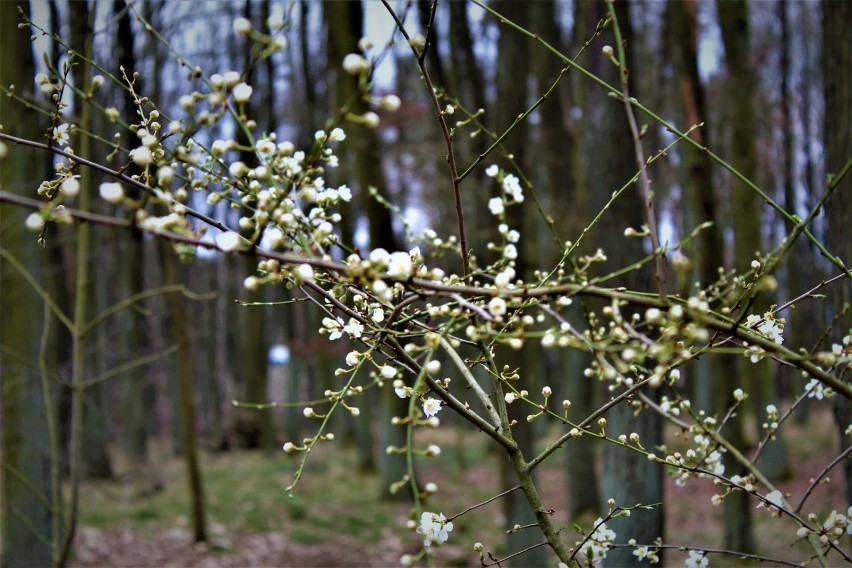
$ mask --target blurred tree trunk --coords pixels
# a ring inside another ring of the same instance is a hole
[[[803,219],[814,202],[807,174],[801,178],[803,183],[797,185],[796,170],[797,159],[796,142],[796,126],[799,113],[795,110],[797,99],[801,100],[802,107],[807,108],[808,91],[809,85],[804,73],[798,79],[795,70],[797,61],[808,61],[807,45],[814,40],[802,28],[801,33],[804,54],[800,54],[793,46],[795,31],[790,25],[796,16],[791,10],[794,6],[789,2],[778,2],[777,15],[780,27],[780,111],[782,126],[781,148],[783,203],[788,213],[800,215]],[[782,276],[787,298],[795,297],[825,275],[822,265],[812,262],[813,254],[819,254],[806,238],[800,237],[790,250],[782,268]],[[810,301],[797,303],[786,315],[789,324],[785,327],[785,341],[794,346],[801,346],[811,344],[810,331],[823,324],[817,312],[819,303]],[[784,397],[801,391],[793,386],[798,380],[790,368],[782,365],[779,369],[779,389]],[[801,423],[807,420],[809,405],[806,400],[798,409],[794,419]],[[799,267],[811,265],[807,275],[811,280],[805,278],[806,274]],[[807,127],[803,122],[804,140],[808,140]],[[798,197],[802,197],[804,208],[797,207]],[[800,4],[799,9],[806,9]]]
[[[103,382],[84,389],[75,390],[72,397],[84,397],[79,409],[82,419],[81,434],[82,440],[78,447],[81,452],[83,474],[88,477],[99,478],[111,478],[112,471],[107,448],[109,430],[105,426],[105,416],[103,406]],[[76,265],[76,275],[74,284],[75,321],[85,322],[97,309],[97,300],[89,279],[89,269],[82,264],[93,264],[92,228],[83,223],[78,230]],[[70,41],[71,50],[89,59],[92,55],[94,4],[91,11],[88,2],[80,1],[69,4],[69,20],[76,23],[71,26]],[[93,347],[89,339],[79,337],[79,348],[74,359],[86,359],[89,365],[80,360],[74,360],[81,381],[91,368],[97,369],[101,361],[98,355],[92,356]],[[91,131],[93,124],[89,107],[80,96],[74,96],[74,111],[78,117],[78,126],[84,131]],[[72,73],[75,84],[88,90],[91,76],[90,66],[77,56]],[[89,209],[87,197],[91,193],[92,175],[82,175],[81,181],[79,208]],[[82,135],[77,139],[71,139],[76,151],[83,156],[90,156],[91,138]],[[71,452],[74,453],[73,415],[72,417]],[[76,310],[81,310],[80,314],[76,315]]]
[[[750,57],[748,6],[744,0],[717,2],[720,28],[722,33],[729,84],[736,85],[736,92],[731,92],[726,102],[729,111],[727,115],[729,139],[726,145],[731,165],[747,178],[754,181],[757,167],[755,149],[754,77]],[[730,189],[731,215],[735,229],[734,261],[737,272],[746,272],[757,251],[762,249],[762,203],[758,196],[742,182],[732,177]],[[769,360],[752,365],[747,359],[739,358],[738,363],[740,373],[722,376],[716,399],[716,413],[722,413],[734,403],[733,390],[738,387],[749,393],[757,408],[776,401],[770,390],[774,391],[774,383]],[[735,493],[725,500],[726,548],[754,552],[755,545],[751,520],[751,508],[747,494]],[[730,440],[743,450],[747,450],[744,439],[740,433],[748,406],[742,404],[726,429]],[[730,456],[726,455],[725,464],[728,475],[746,473]],[[748,309],[752,313],[762,314],[769,305],[765,298],[758,298]],[[771,461],[770,453],[771,449],[767,448],[764,464]]]
[[[528,106],[528,82],[531,52],[529,40],[515,33],[507,25],[500,28],[496,76],[498,104],[493,112],[495,128],[500,134],[513,123],[520,112]],[[506,219],[511,228],[518,230],[521,235],[515,269],[519,278],[530,282],[539,256],[539,217],[528,188],[524,188],[525,201],[508,209]],[[495,359],[499,367],[506,365],[513,369],[522,368],[523,373],[515,387],[528,390],[533,398],[541,396],[543,366],[537,352],[538,346],[527,340],[521,349],[497,348]],[[508,406],[509,422],[518,421],[512,428],[512,436],[527,459],[534,454],[536,424],[525,420],[531,408],[521,402]],[[504,528],[510,531],[514,525],[524,526],[537,521],[522,491],[516,491],[501,499],[504,515]],[[524,173],[530,174],[528,147],[530,133],[527,121],[517,124],[503,145]],[[532,22],[529,7],[526,3],[517,1],[494,2],[493,8],[507,19],[523,27],[528,27]],[[541,537],[533,531],[524,530],[510,533],[507,538],[508,549],[513,552],[524,549],[538,543]],[[501,454],[500,463],[501,490],[507,490],[519,483],[511,461]],[[523,565],[544,565],[547,561],[546,547],[538,547],[523,555],[518,561]],[[495,220],[493,216],[488,220],[493,243],[501,241],[494,233]],[[510,163],[502,163],[503,167],[512,172]]]
[[[0,481],[0,565],[35,567],[52,565],[53,540],[57,537],[52,520],[61,511],[51,510],[57,497],[51,490],[51,470],[60,466],[50,452],[47,413],[55,412],[49,398],[43,390],[38,368],[38,337],[47,323],[43,316],[42,301],[5,258],[0,256],[0,310],[3,321],[0,325],[0,401],[3,422],[0,431],[0,449],[2,453]],[[17,29],[19,4],[28,18],[30,14],[29,2],[0,2],[0,85],[13,85],[21,96],[32,96],[35,70],[29,29]],[[10,157],[0,161],[0,188],[16,194],[30,195],[40,182],[40,173],[46,158],[40,151],[18,147],[11,149],[6,142]],[[20,260],[37,254],[37,235],[24,230],[24,220],[29,212],[8,204],[0,204],[0,238],[2,249]],[[33,140],[39,140],[45,127],[41,116],[3,95],[0,99],[0,121],[9,133]]]
[[[313,135],[321,122],[318,118],[319,112],[327,110],[319,103],[319,96],[317,91],[318,75],[317,67],[314,63],[319,54],[312,53],[309,40],[311,23],[310,13],[311,6],[319,6],[307,0],[300,0],[299,5],[298,32],[300,54],[298,62],[301,74],[301,82],[303,89],[303,110],[297,114],[299,129],[298,142],[299,147],[308,148],[314,143]]]
[[[849,39],[849,23],[852,19],[852,4],[844,1],[824,0],[822,4],[823,14],[822,34],[823,44],[823,71],[825,95],[824,134],[826,169],[829,180],[841,170],[852,157],[852,80],[852,44]],[[849,266],[852,255],[852,237],[850,233],[848,216],[852,208],[852,175],[848,172],[836,188],[826,206],[828,227],[826,242],[829,250]],[[850,443],[849,435],[844,434],[849,425],[852,407],[849,400],[840,396],[835,396],[835,415],[840,435],[842,451],[848,448]],[[842,280],[831,291],[833,316],[837,316],[852,303],[852,288],[848,280]],[[848,312],[845,317],[834,325],[832,340],[839,344],[852,328]],[[852,460],[846,459],[843,465],[846,482],[846,496],[847,506],[852,506]],[[852,379],[847,371],[844,376],[847,383]]]
[[[599,211],[613,193],[634,176],[637,168],[635,150],[623,104],[611,98],[587,97],[589,113],[587,127],[597,134],[586,146],[588,168],[586,175],[593,189],[591,210]],[[661,503],[663,499],[663,469],[638,453],[627,451],[613,444],[604,444],[603,499],[613,498],[618,506]],[[605,273],[634,262],[645,255],[641,239],[626,239],[623,235],[624,227],[640,227],[644,222],[643,207],[638,188],[630,186],[613,204],[593,234],[594,247],[602,247],[608,259],[600,270]],[[647,449],[662,443],[662,420],[656,413],[646,410],[636,417],[631,405],[618,405],[607,414],[607,434],[613,437],[636,432]],[[664,512],[661,506],[649,511],[634,511],[632,517],[615,519],[608,524],[622,542],[632,539],[639,543],[650,543],[664,535]],[[634,39],[628,3],[616,1],[615,8],[627,54],[627,66],[632,78],[643,70],[634,65],[632,45]],[[641,269],[632,271],[611,284],[646,290],[655,289],[653,268],[647,265]],[[591,50],[589,66],[611,84],[619,84],[618,71],[598,50]],[[606,566],[638,566],[642,564],[628,547],[610,551],[605,561]],[[607,17],[607,9],[602,1],[587,6],[590,12],[587,23]],[[604,34],[603,42],[612,44],[614,38],[609,30]],[[653,399],[659,396],[659,392],[652,389],[644,392]],[[642,99],[633,89],[630,95]],[[632,80],[629,88],[637,89]]]
[[[347,133],[348,148],[342,148],[339,152],[341,160],[340,174],[354,181],[353,192],[356,196],[359,209],[367,216],[369,247],[397,251],[403,248],[394,235],[390,211],[370,196],[368,189],[373,186],[381,197],[388,200],[387,183],[381,157],[381,142],[375,131],[362,124],[346,122],[343,126]],[[323,16],[328,36],[328,72],[336,87],[333,104],[336,111],[348,104],[354,103],[349,111],[358,116],[369,110],[364,100],[356,100],[358,90],[357,79],[343,72],[341,63],[346,54],[358,52],[358,42],[363,34],[363,4],[359,2],[323,3]],[[391,418],[395,416],[407,416],[408,400],[397,397],[390,385],[386,384],[377,395],[381,397],[378,430],[379,443],[383,449],[389,446],[402,447],[406,446],[405,427],[392,425]],[[389,455],[381,450],[378,466],[382,477],[383,497],[389,499],[409,499],[413,498],[408,485],[397,494],[391,494],[388,488],[408,473],[406,455]],[[373,468],[375,443],[369,418],[363,417],[355,422],[355,433],[358,443],[360,468],[368,471]],[[344,234],[354,235],[354,221],[348,225],[340,224]]]
[[[567,75],[541,108],[540,136],[538,142],[545,183],[536,185],[543,188],[542,198],[546,199],[547,210],[560,212],[548,220],[558,237],[558,243],[553,243],[553,234],[540,228],[542,240],[550,242],[548,258],[552,264],[557,263],[562,254],[562,242],[576,239],[583,229],[587,211],[583,210],[579,191],[581,175],[577,151],[578,139],[567,111],[575,102],[570,94],[570,84]],[[586,513],[596,513],[600,504],[598,481],[595,471],[596,455],[594,438],[585,436],[571,441],[565,448],[565,465],[568,476],[568,503],[571,520]],[[582,372],[589,362],[589,358],[578,351],[561,349],[554,352],[554,372],[560,383],[550,385],[559,396],[572,401],[572,414],[585,415],[592,413],[595,383],[582,376]],[[564,53],[559,25],[561,8],[552,0],[534,3],[532,28],[546,41]],[[563,68],[563,63],[545,50],[536,49],[533,54],[533,63],[537,76],[537,95],[544,93],[558,77]]]
[[[148,379],[146,367],[131,372],[122,383],[122,421],[124,428],[124,447],[137,466],[142,466],[147,460],[147,448],[148,432],[146,426],[146,418],[156,401],[153,386]],[[145,278],[143,257],[144,251],[141,231],[127,231],[115,235],[121,242],[124,250],[121,256],[129,261],[119,263],[122,297],[128,297],[141,292],[144,287]],[[129,9],[123,0],[113,0],[113,12],[118,18],[116,41],[116,52],[119,68],[123,67],[125,73],[132,81],[136,67],[136,60],[134,52],[134,36]],[[146,320],[142,308],[134,305],[126,317],[122,319],[125,323],[118,338],[122,345],[119,351],[122,357],[132,358],[146,351],[151,342],[147,336]],[[126,90],[122,89],[122,119],[129,124],[138,123],[139,118],[133,96]],[[121,141],[123,147],[131,149],[138,144],[138,139],[133,132],[123,131]],[[141,75],[134,85],[138,93],[145,93]],[[130,196],[137,199],[139,190],[127,187]],[[121,76],[120,69],[115,69],[116,76]]]
[[[707,153],[682,144],[683,193],[692,222],[683,226],[684,235],[702,223],[709,222],[714,224],[700,232],[691,249],[693,262],[697,267],[696,281],[702,290],[719,280],[719,268],[725,267],[722,218],[717,209],[718,198],[715,191],[713,162]],[[682,110],[684,131],[703,122],[704,127],[693,129],[689,136],[703,147],[709,147],[708,136],[710,129],[705,90],[698,72],[698,3],[694,0],[681,1],[669,0],[667,7],[667,22],[674,63],[675,83],[679,95],[677,99]],[[693,406],[711,412],[712,377],[736,376],[736,360],[732,357],[702,358],[689,366]],[[692,280],[687,278],[682,294],[692,294]]]
[[[176,376],[178,388],[182,442],[182,451],[186,464],[186,471],[190,502],[193,534],[195,542],[207,542],[204,495],[196,436],[196,406],[194,362],[195,355],[190,341],[190,322],[187,312],[187,299],[180,294],[168,294],[168,320],[166,327],[177,346],[176,361]],[[181,269],[177,255],[170,243],[161,240],[161,255],[165,285],[185,284],[185,270]]]
[[[57,466],[63,478],[69,475],[68,447],[69,437],[71,390],[69,386],[72,354],[72,336],[68,327],[53,325],[51,346],[48,350],[48,368],[56,369],[64,383],[57,385],[57,426],[60,448],[60,462]],[[62,311],[67,314],[72,313],[73,286],[70,281],[73,272],[73,250],[65,245],[65,238],[71,239],[69,228],[62,230],[55,224],[49,224],[46,233],[46,246],[49,256],[45,261],[49,271],[45,284],[48,292]],[[60,35],[61,21],[56,0],[50,0],[48,6],[51,22],[51,34]],[[51,41],[50,62],[54,69],[58,69],[62,53],[60,43]],[[44,179],[51,179],[55,174],[55,167],[51,159],[44,159]]]
[[[449,45],[450,63],[447,71],[455,90],[448,93],[456,98],[472,113],[489,108],[487,96],[488,88],[482,67],[474,51],[475,40],[471,28],[472,23],[468,16],[469,0],[449,2]],[[492,188],[482,166],[472,173],[464,183],[462,195],[469,242],[476,243],[485,241],[494,218],[483,205],[492,195]],[[486,134],[481,132],[471,139],[466,130],[460,130],[453,139],[457,162],[464,168],[485,151],[492,141]],[[494,126],[491,114],[485,113],[478,116],[477,120],[487,128]],[[442,211],[442,217],[452,214],[454,219],[456,212],[449,213],[450,200]],[[444,163],[435,165],[443,170]]]
[[[269,403],[268,388],[268,370],[267,366],[269,343],[264,310],[258,307],[245,306],[238,308],[239,326],[239,351],[234,354],[239,362],[238,378],[245,382],[245,402],[258,404]],[[247,444],[271,451],[278,443],[271,411],[267,409],[260,410],[247,408],[238,413],[240,422],[247,433],[251,433]],[[246,73],[242,79],[258,92],[260,81],[251,53],[252,42],[247,38],[243,38],[241,47],[243,59],[242,63]],[[263,123],[261,106],[253,100],[244,105],[244,116],[257,120],[259,126],[256,132],[269,132],[272,125]],[[247,302],[266,302],[266,290],[261,289],[256,291],[241,290],[240,297]],[[255,257],[247,256],[240,260],[241,272],[245,274],[256,274],[258,261]],[[258,166],[257,158],[253,150],[242,150],[239,157],[249,168]],[[242,146],[252,146],[242,128],[237,126],[237,142]],[[251,21],[255,21],[251,2],[245,1],[242,16]],[[253,228],[243,232],[243,236],[251,238]],[[241,215],[251,216],[249,209],[241,209]]]

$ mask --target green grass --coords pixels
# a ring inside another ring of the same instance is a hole
[[[353,452],[342,452],[330,446],[315,452],[311,459],[317,464],[324,463],[323,472],[308,471],[291,497],[284,490],[291,482],[296,463],[290,456],[280,453],[265,455],[259,452],[233,452],[225,454],[203,454],[202,459],[203,480],[208,521],[234,533],[258,533],[288,529],[289,538],[306,543],[317,542],[343,531],[365,542],[375,542],[381,537],[380,528],[387,525],[400,510],[400,505],[379,501],[380,482],[377,476],[352,475]],[[164,490],[157,492],[143,492],[140,484],[109,482],[87,483],[83,488],[81,525],[99,528],[121,528],[137,530],[187,525],[189,499],[181,461],[175,459],[163,467]]]
[[[208,521],[212,534],[230,535],[278,532],[295,544],[327,546],[345,535],[368,547],[394,540],[397,547],[415,550],[419,539],[402,528],[411,512],[410,504],[383,501],[379,497],[383,489],[380,476],[355,473],[356,452],[331,443],[316,446],[293,496],[286,493],[301,455],[242,451],[201,455]],[[157,530],[189,526],[189,502],[182,460],[173,457],[159,467],[163,491],[150,492],[151,482],[128,467],[118,467],[128,472],[116,482],[88,483],[82,489],[81,524],[88,527],[129,530],[155,538]],[[418,431],[417,445],[437,444],[444,450],[439,458],[417,460],[420,483],[437,482],[440,492],[428,498],[424,508],[452,515],[497,493],[499,456],[487,449],[481,437],[471,433],[460,436],[455,428]],[[691,480],[688,489],[671,490],[667,496],[669,523],[668,543],[722,545],[721,509],[710,505],[711,486],[703,487],[703,481]],[[808,476],[816,475],[837,443],[837,433],[829,412],[824,409],[803,425],[787,424],[788,450],[799,477],[783,484],[782,489],[800,497]],[[498,556],[508,551],[502,525],[502,503],[497,500],[458,519],[450,543],[441,549],[441,564],[470,563],[472,542],[481,541]],[[777,522],[762,511],[753,511],[761,552],[789,559],[806,560],[810,554],[801,544],[788,550],[796,528],[789,522]],[[557,524],[565,523],[565,482],[562,457],[557,455],[539,471],[542,496],[557,509]],[[833,484],[816,490],[811,508],[823,516],[840,500],[840,471],[833,471]],[[569,542],[576,538],[568,520],[564,534]],[[669,437],[670,448],[685,443]],[[576,519],[588,526],[592,519]],[[666,562],[676,561],[676,552]]]

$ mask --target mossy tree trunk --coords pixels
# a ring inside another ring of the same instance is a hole
[[[0,525],[0,564],[7,566],[47,566],[53,563],[54,540],[58,537],[53,522],[54,515],[59,515],[52,490],[50,472],[60,465],[51,459],[46,414],[56,412],[43,390],[38,365],[39,336],[47,322],[43,316],[42,301],[4,257],[0,257],[0,349],[0,406],[4,423],[0,432],[1,467],[0,482],[0,502],[2,521]],[[29,16],[29,2],[0,2],[0,85],[14,84],[19,95],[32,96],[35,70],[28,29],[17,29],[20,18],[18,6]],[[38,183],[45,157],[36,150],[15,147],[12,156],[0,161],[0,189],[29,197]],[[24,230],[24,220],[29,213],[12,205],[0,204],[0,239],[4,251],[18,259],[38,255],[37,235]],[[38,141],[46,126],[37,113],[21,107],[8,96],[0,98],[0,121],[6,132]]]

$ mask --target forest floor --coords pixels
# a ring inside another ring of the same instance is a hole
[[[398,566],[401,555],[418,552],[419,536],[404,530],[411,506],[378,500],[382,485],[378,476],[354,473],[355,451],[326,444],[313,453],[292,499],[283,489],[290,484],[299,459],[281,452],[269,455],[258,452],[205,453],[202,458],[208,520],[209,544],[193,545],[182,463],[177,457],[164,460],[154,473],[120,464],[114,481],[86,483],[83,488],[81,525],[71,567],[129,566],[297,566]],[[472,433],[461,437],[454,429],[446,428],[423,435],[423,443],[439,443],[443,450],[440,458],[421,462],[418,468],[421,483],[436,482],[441,490],[429,500],[428,509],[450,515],[496,494],[499,481],[495,455],[486,453]],[[685,487],[676,487],[673,478],[666,478],[666,543],[722,548],[722,508],[711,505],[714,486],[705,480],[690,480]],[[836,456],[837,436],[828,408],[815,409],[806,425],[790,424],[786,434],[793,476],[778,485],[797,504],[810,482]],[[477,566],[480,560],[471,547],[478,540],[497,555],[506,555],[499,501],[459,518],[447,544],[437,549],[437,566]],[[772,519],[763,508],[754,511],[759,553],[793,562],[807,562],[810,554],[801,544],[790,548],[797,527],[786,519]],[[817,512],[823,519],[829,510],[842,508],[843,495],[840,469],[830,473],[831,483],[818,485],[804,510]],[[547,505],[566,503],[565,476],[560,469],[564,461],[557,457],[544,465],[539,483]],[[684,553],[672,552],[667,554],[665,565],[683,565]],[[563,508],[555,513],[555,521],[572,531]],[[709,556],[711,566],[732,565],[733,559]],[[588,528],[595,518],[572,519]],[[162,482],[161,489],[151,489],[155,478]]]

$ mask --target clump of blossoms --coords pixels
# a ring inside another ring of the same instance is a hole
[[[725,468],[722,462],[724,449],[717,448],[711,437],[701,434],[696,434],[693,439],[696,447],[688,449],[684,454],[678,452],[665,460],[678,467],[672,471],[676,478],[676,485],[684,486],[690,477],[702,478],[707,476],[706,471],[716,476],[724,475]],[[705,470],[696,473],[695,469]]]
[[[424,535],[424,546],[429,547],[434,544],[440,545],[448,540],[449,534],[453,529],[453,523],[447,521],[446,517],[441,513],[423,512],[416,530],[416,533]]]
[[[811,379],[806,385],[804,389],[808,398],[813,398],[817,400],[821,400],[833,397],[835,393],[832,388],[825,385],[816,379]]]
[[[660,559],[656,549],[645,545],[637,546],[635,539],[631,539],[628,543],[629,545],[634,547],[633,554],[639,561],[647,560],[653,564],[659,563]]]
[[[616,533],[607,527],[606,523],[599,517],[594,524],[595,528],[594,531],[586,542],[582,544],[582,551],[586,556],[590,563],[595,566],[600,566],[614,543],[616,538]]]
[[[497,165],[492,165],[487,168],[485,172],[488,177],[495,178],[501,185],[502,190],[509,198],[513,202],[520,203],[524,201],[523,190],[519,178],[513,174],[508,173],[502,170]]]
[[[783,343],[783,334],[785,322],[784,318],[776,318],[773,312],[766,312],[761,316],[754,314],[750,314],[747,318],[745,323],[748,328],[755,329],[768,339],[780,345]]]

